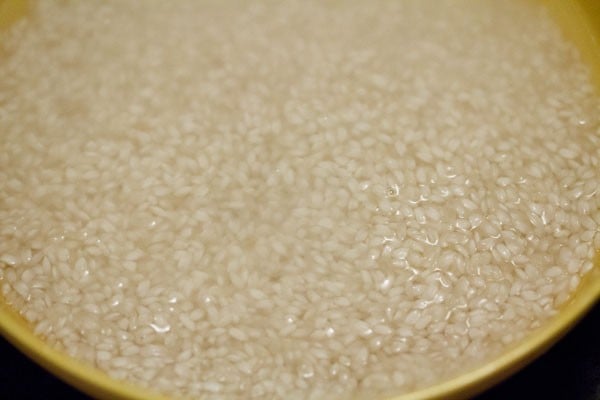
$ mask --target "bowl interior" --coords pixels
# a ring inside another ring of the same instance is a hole
[[[418,399],[455,399],[473,396],[505,378],[524,366],[548,348],[572,327],[600,298],[600,248],[596,256],[594,267],[585,277],[571,300],[565,304],[558,314],[525,340],[514,345],[499,357],[480,367],[447,381],[422,390],[393,398],[395,400]],[[129,384],[113,380],[104,373],[69,357],[66,353],[55,349],[33,334],[27,322],[4,301],[0,295],[0,333],[27,355],[45,368],[71,384],[97,398],[146,399],[160,399],[164,397]],[[596,0],[540,0],[563,28],[566,36],[578,46],[585,61],[590,67],[595,86],[600,89],[600,2]],[[3,30],[28,13],[28,0],[0,0],[0,39]]]

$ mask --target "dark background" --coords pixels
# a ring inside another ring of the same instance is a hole
[[[600,400],[600,305],[598,305],[565,337],[549,351],[520,372],[476,398],[476,400],[551,399],[564,400]],[[0,338],[0,399],[38,399],[85,400],[89,398],[54,377],[22,355],[4,340]]]

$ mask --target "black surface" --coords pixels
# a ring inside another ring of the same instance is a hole
[[[506,381],[479,396],[475,400],[533,399],[600,400],[600,306],[596,306],[569,334],[549,351],[523,370]],[[4,340],[0,338],[0,399],[87,399],[89,398],[54,377],[25,357]]]

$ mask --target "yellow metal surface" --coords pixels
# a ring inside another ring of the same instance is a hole
[[[599,93],[600,93],[600,0],[540,0],[549,10],[553,18],[558,22],[567,38],[576,44],[581,54],[583,60],[591,69],[592,78]]]
[[[13,23],[26,14],[28,9],[29,4],[28,0],[20,0],[16,1],[10,0],[0,0],[0,29],[6,28]]]
[[[572,299],[562,309],[556,316],[522,342],[507,350],[504,354],[480,367],[445,382],[416,392],[394,397],[390,400],[442,399],[447,400],[468,398],[490,387],[523,367],[547,349],[564,335],[600,298],[600,253],[597,254],[593,270],[588,273]],[[74,386],[96,398],[103,399],[137,399],[142,400],[163,399],[164,397],[129,384],[114,380],[99,370],[75,360],[64,353],[51,347],[33,333],[26,321],[0,298],[0,333],[24,353],[48,370]],[[545,4],[563,29],[566,36],[578,46],[584,60],[590,67],[596,85],[600,90],[600,0],[539,0]],[[26,14],[28,9],[28,0],[0,0],[0,32]]]

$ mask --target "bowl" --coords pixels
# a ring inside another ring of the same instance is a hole
[[[508,348],[503,354],[479,367],[446,381],[424,389],[391,398],[388,400],[431,399],[465,399],[479,393],[506,378],[526,365],[550,347],[575,325],[579,320],[600,298],[600,249],[597,250],[594,266],[586,275],[570,300],[559,311],[556,316],[546,322],[524,340]],[[43,339],[35,335],[27,322],[0,297],[0,332],[5,338],[29,357],[46,369],[70,384],[96,398],[153,400],[167,398],[128,383],[114,380],[103,372],[79,361],[45,343]],[[591,69],[593,82],[600,90],[600,3],[596,0],[540,0],[563,29],[565,35],[579,47],[582,57]],[[28,13],[28,0],[0,0],[0,41],[3,30]]]

